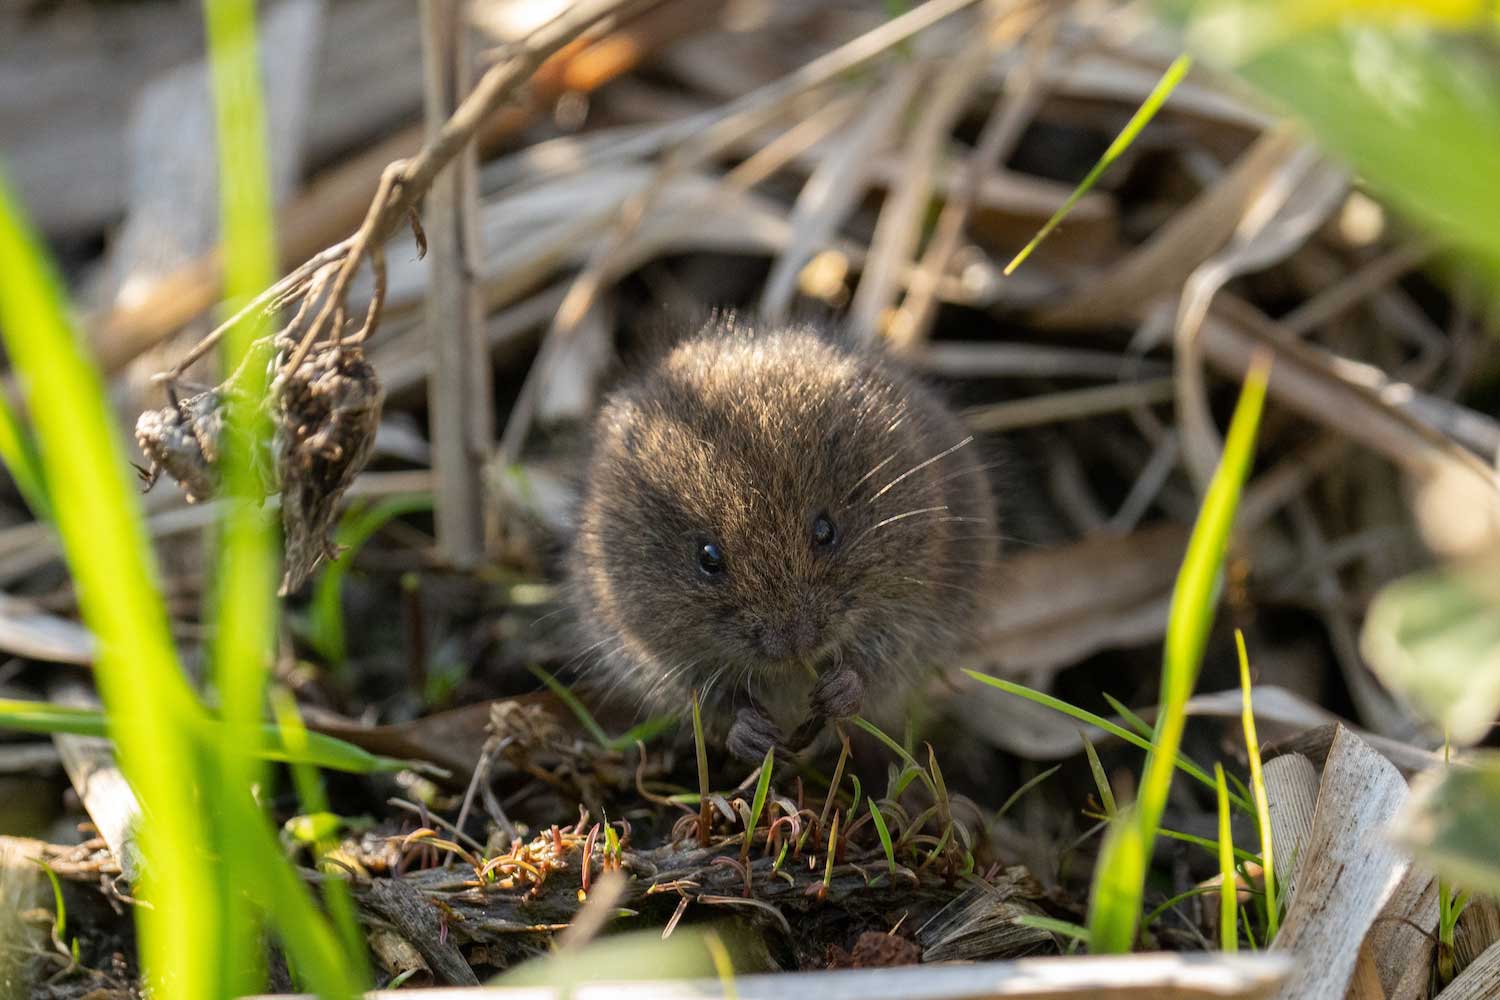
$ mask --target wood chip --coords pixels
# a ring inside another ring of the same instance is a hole
[[[1285,754],[1265,762],[1263,772],[1276,862],[1276,883],[1288,902],[1295,899],[1299,876],[1312,836],[1312,827],[1319,785],[1316,769],[1308,758],[1299,754]]]
[[[1298,957],[1299,963],[1277,996],[1285,1000],[1343,996],[1354,976],[1360,945],[1410,866],[1410,859],[1387,841],[1385,830],[1407,797],[1407,784],[1393,765],[1351,731],[1341,730],[1334,739],[1320,788],[1311,837],[1298,877],[1299,891],[1270,950]]]

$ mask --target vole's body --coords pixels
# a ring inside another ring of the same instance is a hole
[[[600,413],[570,561],[570,597],[590,658],[654,710],[686,708],[694,689],[701,690],[711,723],[733,720],[730,749],[749,757],[780,737],[780,731],[811,715],[802,743],[825,717],[851,714],[865,701],[898,701],[960,647],[971,627],[997,545],[994,503],[983,470],[965,431],[935,395],[878,353],[804,327],[755,328],[738,318],[718,317],[608,398]]]

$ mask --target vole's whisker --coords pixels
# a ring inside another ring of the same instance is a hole
[[[864,538],[881,528],[902,520],[919,515],[939,513],[948,510],[947,504],[933,507],[922,508],[908,511],[886,518],[867,528],[853,539],[850,543],[851,548]]]
[[[897,453],[894,452],[872,468],[866,473],[858,479],[848,491],[842,501],[846,503],[858,489],[862,485],[883,467],[888,464],[897,457]]]
[[[1008,466],[1010,463],[1006,461],[998,461],[966,468],[953,472],[933,481],[932,486],[940,485],[971,474],[979,474]]]
[[[903,576],[899,579],[925,587],[940,587],[955,590],[973,596],[986,599],[989,595],[984,591],[948,582],[907,576]]]
[[[994,533],[996,534],[962,535],[949,537],[949,541],[1001,541],[1029,547],[1039,547],[1041,543],[1036,541],[1006,534]]]
[[[970,435],[955,445],[936,455],[914,466],[901,474],[881,488],[868,502],[872,503],[906,478],[961,449],[974,441],[974,436]]]

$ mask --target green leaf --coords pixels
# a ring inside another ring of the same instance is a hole
[[[1258,89],[1303,121],[1322,146],[1345,156],[1370,186],[1428,229],[1490,267],[1492,276],[1500,265],[1500,231],[1490,223],[1500,212],[1500,197],[1490,167],[1500,160],[1500,77],[1493,55],[1493,29],[1466,35],[1422,25],[1413,11],[1434,6],[1408,4],[1401,20],[1378,24],[1360,5],[1345,6],[1340,17],[1314,19],[1263,33],[1259,38],[1234,18],[1241,13],[1260,14],[1261,4],[1202,4],[1205,14],[1188,25],[1194,48],[1227,64]]]
[[[1500,753],[1486,751],[1475,754],[1471,760],[1421,775],[1414,784],[1412,796],[1397,819],[1394,832],[1396,839],[1453,883],[1475,892],[1500,894]]]
[[[1500,709],[1500,577],[1500,553],[1494,553],[1466,566],[1453,566],[1404,578],[1382,588],[1369,606],[1362,635],[1361,650],[1382,683],[1457,745],[1470,745],[1486,737]]]

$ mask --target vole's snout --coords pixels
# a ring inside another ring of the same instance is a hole
[[[817,648],[821,640],[820,630],[809,615],[798,613],[778,622],[769,623],[760,629],[758,639],[761,650],[769,659],[780,660],[795,657],[806,657]]]

